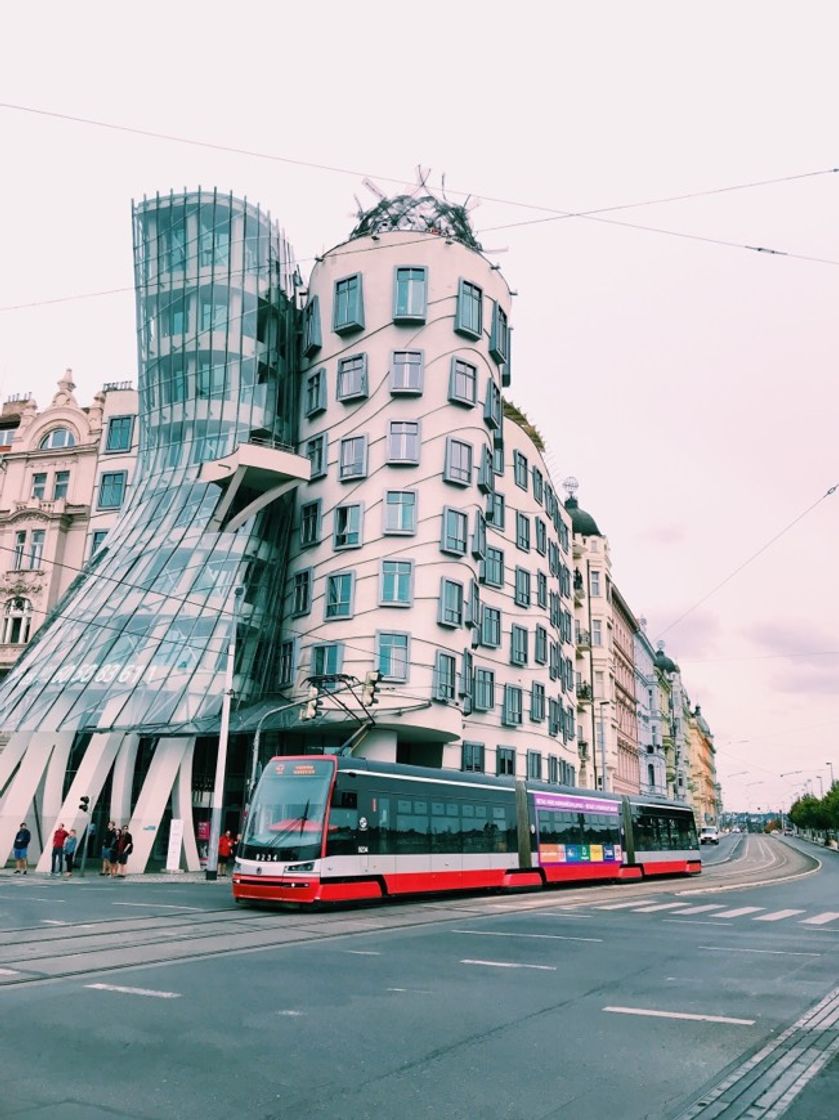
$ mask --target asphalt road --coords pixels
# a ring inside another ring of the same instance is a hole
[[[839,856],[824,852],[818,869],[810,846],[761,837],[727,837],[707,857],[700,879],[440,900],[316,913],[241,911],[230,902],[228,883],[72,882],[0,877],[0,1000],[2,1004],[0,1117],[60,1120],[183,1120],[367,1118],[497,1120],[619,1120],[759,1117],[815,1120],[835,1115],[835,1078],[827,1059],[839,1046]]]

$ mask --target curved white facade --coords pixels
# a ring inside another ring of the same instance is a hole
[[[309,676],[344,672],[362,680],[374,667],[383,670],[373,728],[357,753],[400,761],[511,772],[573,783],[576,766],[571,585],[567,559],[571,523],[556,496],[539,449],[524,428],[504,417],[501,392],[509,380],[510,292],[503,278],[480,254],[451,239],[406,230],[359,238],[334,248],[313,268],[304,318],[304,362],[300,383],[300,452],[312,461],[312,481],[300,488],[284,614],[286,645],[285,684],[300,699]],[[347,739],[356,725],[335,699],[326,699],[324,720],[300,726],[308,739],[332,746]],[[352,696],[341,692],[340,701],[357,712]]]

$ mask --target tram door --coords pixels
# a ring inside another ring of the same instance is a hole
[[[367,838],[369,827],[369,816],[366,810],[366,795],[353,789],[336,788],[333,794],[329,814],[325,871],[334,874],[366,874],[368,869],[369,845]]]

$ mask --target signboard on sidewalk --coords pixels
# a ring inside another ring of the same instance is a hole
[[[184,823],[182,819],[171,819],[169,839],[166,862],[166,870],[170,872],[177,872],[180,868],[180,857],[183,839],[184,827]]]

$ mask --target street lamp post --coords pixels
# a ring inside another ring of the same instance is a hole
[[[834,787],[835,783],[833,765],[832,761],[828,761],[826,764],[829,770],[830,776],[830,783],[831,789]]]
[[[218,872],[218,851],[221,827],[227,755],[228,749],[230,714],[233,691],[235,659],[239,604],[245,588],[237,587],[234,593],[234,609],[228,643],[216,770],[212,807],[211,826],[205,874],[207,880],[216,880]]]
[[[601,767],[601,790],[605,792],[607,788],[606,751],[606,740],[605,721],[603,713],[603,708],[611,705],[611,700],[607,699],[598,701],[598,705],[600,709],[600,745]]]

